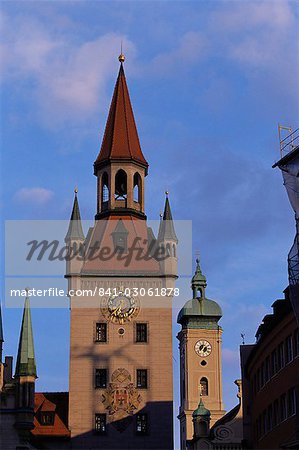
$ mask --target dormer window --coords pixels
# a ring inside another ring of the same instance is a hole
[[[114,249],[118,251],[118,252],[125,253],[128,251],[127,240],[128,232],[124,225],[123,221],[120,219],[117,224],[116,228],[115,229],[112,233],[113,242],[114,246]]]
[[[55,413],[51,411],[46,412],[42,411],[41,413],[40,411],[39,420],[40,424],[44,426],[50,426],[54,425]]]

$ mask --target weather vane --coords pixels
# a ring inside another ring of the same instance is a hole
[[[121,43],[121,52],[118,58],[119,60],[119,62],[123,63],[125,61],[125,57],[123,53],[122,44],[122,40]]]
[[[241,333],[242,343],[242,345],[245,345],[245,334],[243,333]]]

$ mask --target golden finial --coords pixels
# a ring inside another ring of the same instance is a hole
[[[161,220],[163,218],[163,214],[161,210],[159,215],[160,217]]]
[[[166,190],[165,193],[167,197],[169,195],[169,191]]]
[[[26,296],[28,299],[30,288],[29,287],[25,287]]]
[[[78,192],[78,190],[77,185],[74,190],[74,193],[77,194]]]
[[[121,43],[121,52],[118,58],[120,63],[123,63],[125,61],[125,57],[122,51],[122,40]]]

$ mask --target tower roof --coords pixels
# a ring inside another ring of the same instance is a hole
[[[16,365],[15,376],[29,376],[29,375],[37,377],[34,347],[32,327],[29,298],[26,296],[24,307],[23,316],[20,334],[17,359]]]
[[[200,401],[197,408],[194,411],[192,415],[194,418],[199,416],[202,417],[210,417],[211,413],[204,405],[202,398],[200,398]]]
[[[218,320],[222,317],[222,311],[218,303],[207,298],[205,294],[205,289],[207,285],[206,278],[201,271],[199,257],[196,260],[196,270],[191,282],[191,286],[193,291],[193,298],[185,303],[185,304],[178,314],[177,322],[183,325],[190,320],[195,320],[201,324],[201,326],[208,328],[214,328],[217,324]],[[198,296],[198,291],[201,291],[201,297]]]
[[[197,257],[196,262],[196,268],[195,273],[192,279],[191,283],[192,289],[200,287],[204,287],[204,289],[207,285],[206,277],[205,276],[202,272],[200,266],[200,262],[199,257]]]
[[[130,98],[122,61],[120,67],[113,95],[101,148],[100,152],[94,164],[95,170],[103,163],[114,160],[132,160],[142,165],[147,169],[148,164],[143,154],[141,149]]]
[[[160,224],[158,236],[158,240],[160,241],[165,239],[170,240],[172,240],[176,242],[178,241],[176,235],[172,217],[172,213],[171,210],[168,196],[168,192],[166,192],[166,195],[164,211],[162,219],[160,222]]]
[[[68,231],[66,235],[66,240],[73,239],[78,239],[85,240],[84,235],[82,227],[81,220],[79,205],[77,195],[77,189],[75,189],[75,196],[69,226]]]

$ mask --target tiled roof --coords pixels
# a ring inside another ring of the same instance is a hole
[[[55,392],[53,393],[35,393],[35,411],[34,424],[35,428],[31,432],[36,438],[41,437],[70,437],[70,432],[68,428],[68,392]],[[54,420],[53,425],[42,425],[40,422],[41,418],[41,414],[48,412],[54,414]]]
[[[136,126],[128,89],[124,72],[123,65],[121,64],[113,95],[101,148],[100,152],[94,164],[96,169],[101,163],[111,160],[134,160],[147,168],[148,164],[143,154],[141,149]]]

